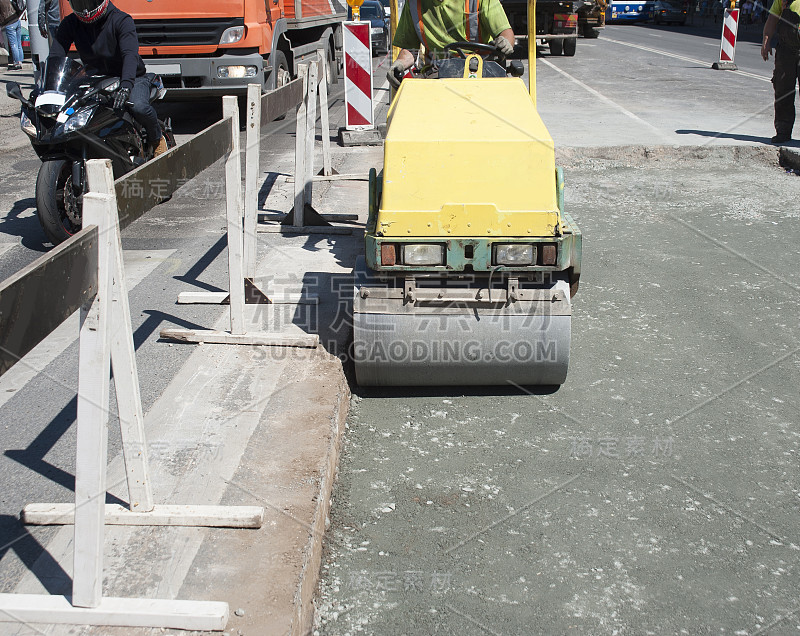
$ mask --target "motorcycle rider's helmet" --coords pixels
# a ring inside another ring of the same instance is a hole
[[[109,0],[69,0],[70,5],[77,18],[84,23],[90,23],[95,21],[102,17],[108,8]]]

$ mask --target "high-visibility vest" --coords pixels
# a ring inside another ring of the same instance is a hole
[[[480,0],[465,0],[464,9],[466,20],[465,29],[467,41],[474,42],[480,42],[480,33],[479,16]],[[420,42],[425,46],[426,51],[430,54],[431,50],[426,37],[422,17],[423,13],[422,8],[422,0],[408,0],[412,19],[414,27]]]

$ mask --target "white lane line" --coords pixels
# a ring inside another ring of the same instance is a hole
[[[700,60],[641,45],[620,41],[604,37],[603,40],[609,42],[630,47],[664,56],[682,60],[706,67],[711,67],[708,61]],[[733,73],[767,82],[771,82],[771,77],[764,76],[744,71],[736,70],[738,71],[726,71],[729,73]]]
[[[605,103],[615,108],[631,119],[645,126],[653,131],[657,134],[667,143],[674,146],[677,142],[674,138],[669,136],[661,130],[633,113],[584,83],[554,65],[545,58],[541,58],[541,62],[553,69]]]
[[[79,312],[75,312],[45,339],[0,378],[0,408],[53,361],[77,339],[79,328]],[[125,250],[124,255],[126,276],[129,292],[173,254],[176,250]]]

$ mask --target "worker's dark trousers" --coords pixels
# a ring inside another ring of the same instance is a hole
[[[775,58],[775,65],[772,82],[774,87],[775,103],[775,114],[774,121],[776,133],[780,135],[791,135],[795,117],[795,91],[800,75],[800,51],[780,46],[776,47]]]

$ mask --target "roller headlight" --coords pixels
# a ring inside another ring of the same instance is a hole
[[[36,129],[28,115],[23,111],[21,115],[20,122],[21,129],[27,134],[32,137],[36,137],[37,133]]]
[[[444,265],[444,246],[437,244],[410,244],[403,246],[403,264],[408,265],[426,266],[435,265]]]
[[[496,265],[519,266],[531,265],[535,262],[536,250],[532,244],[499,244],[494,246],[494,262]]]
[[[220,45],[228,45],[238,43],[244,36],[246,27],[242,26],[227,28],[223,33],[220,39]]]

